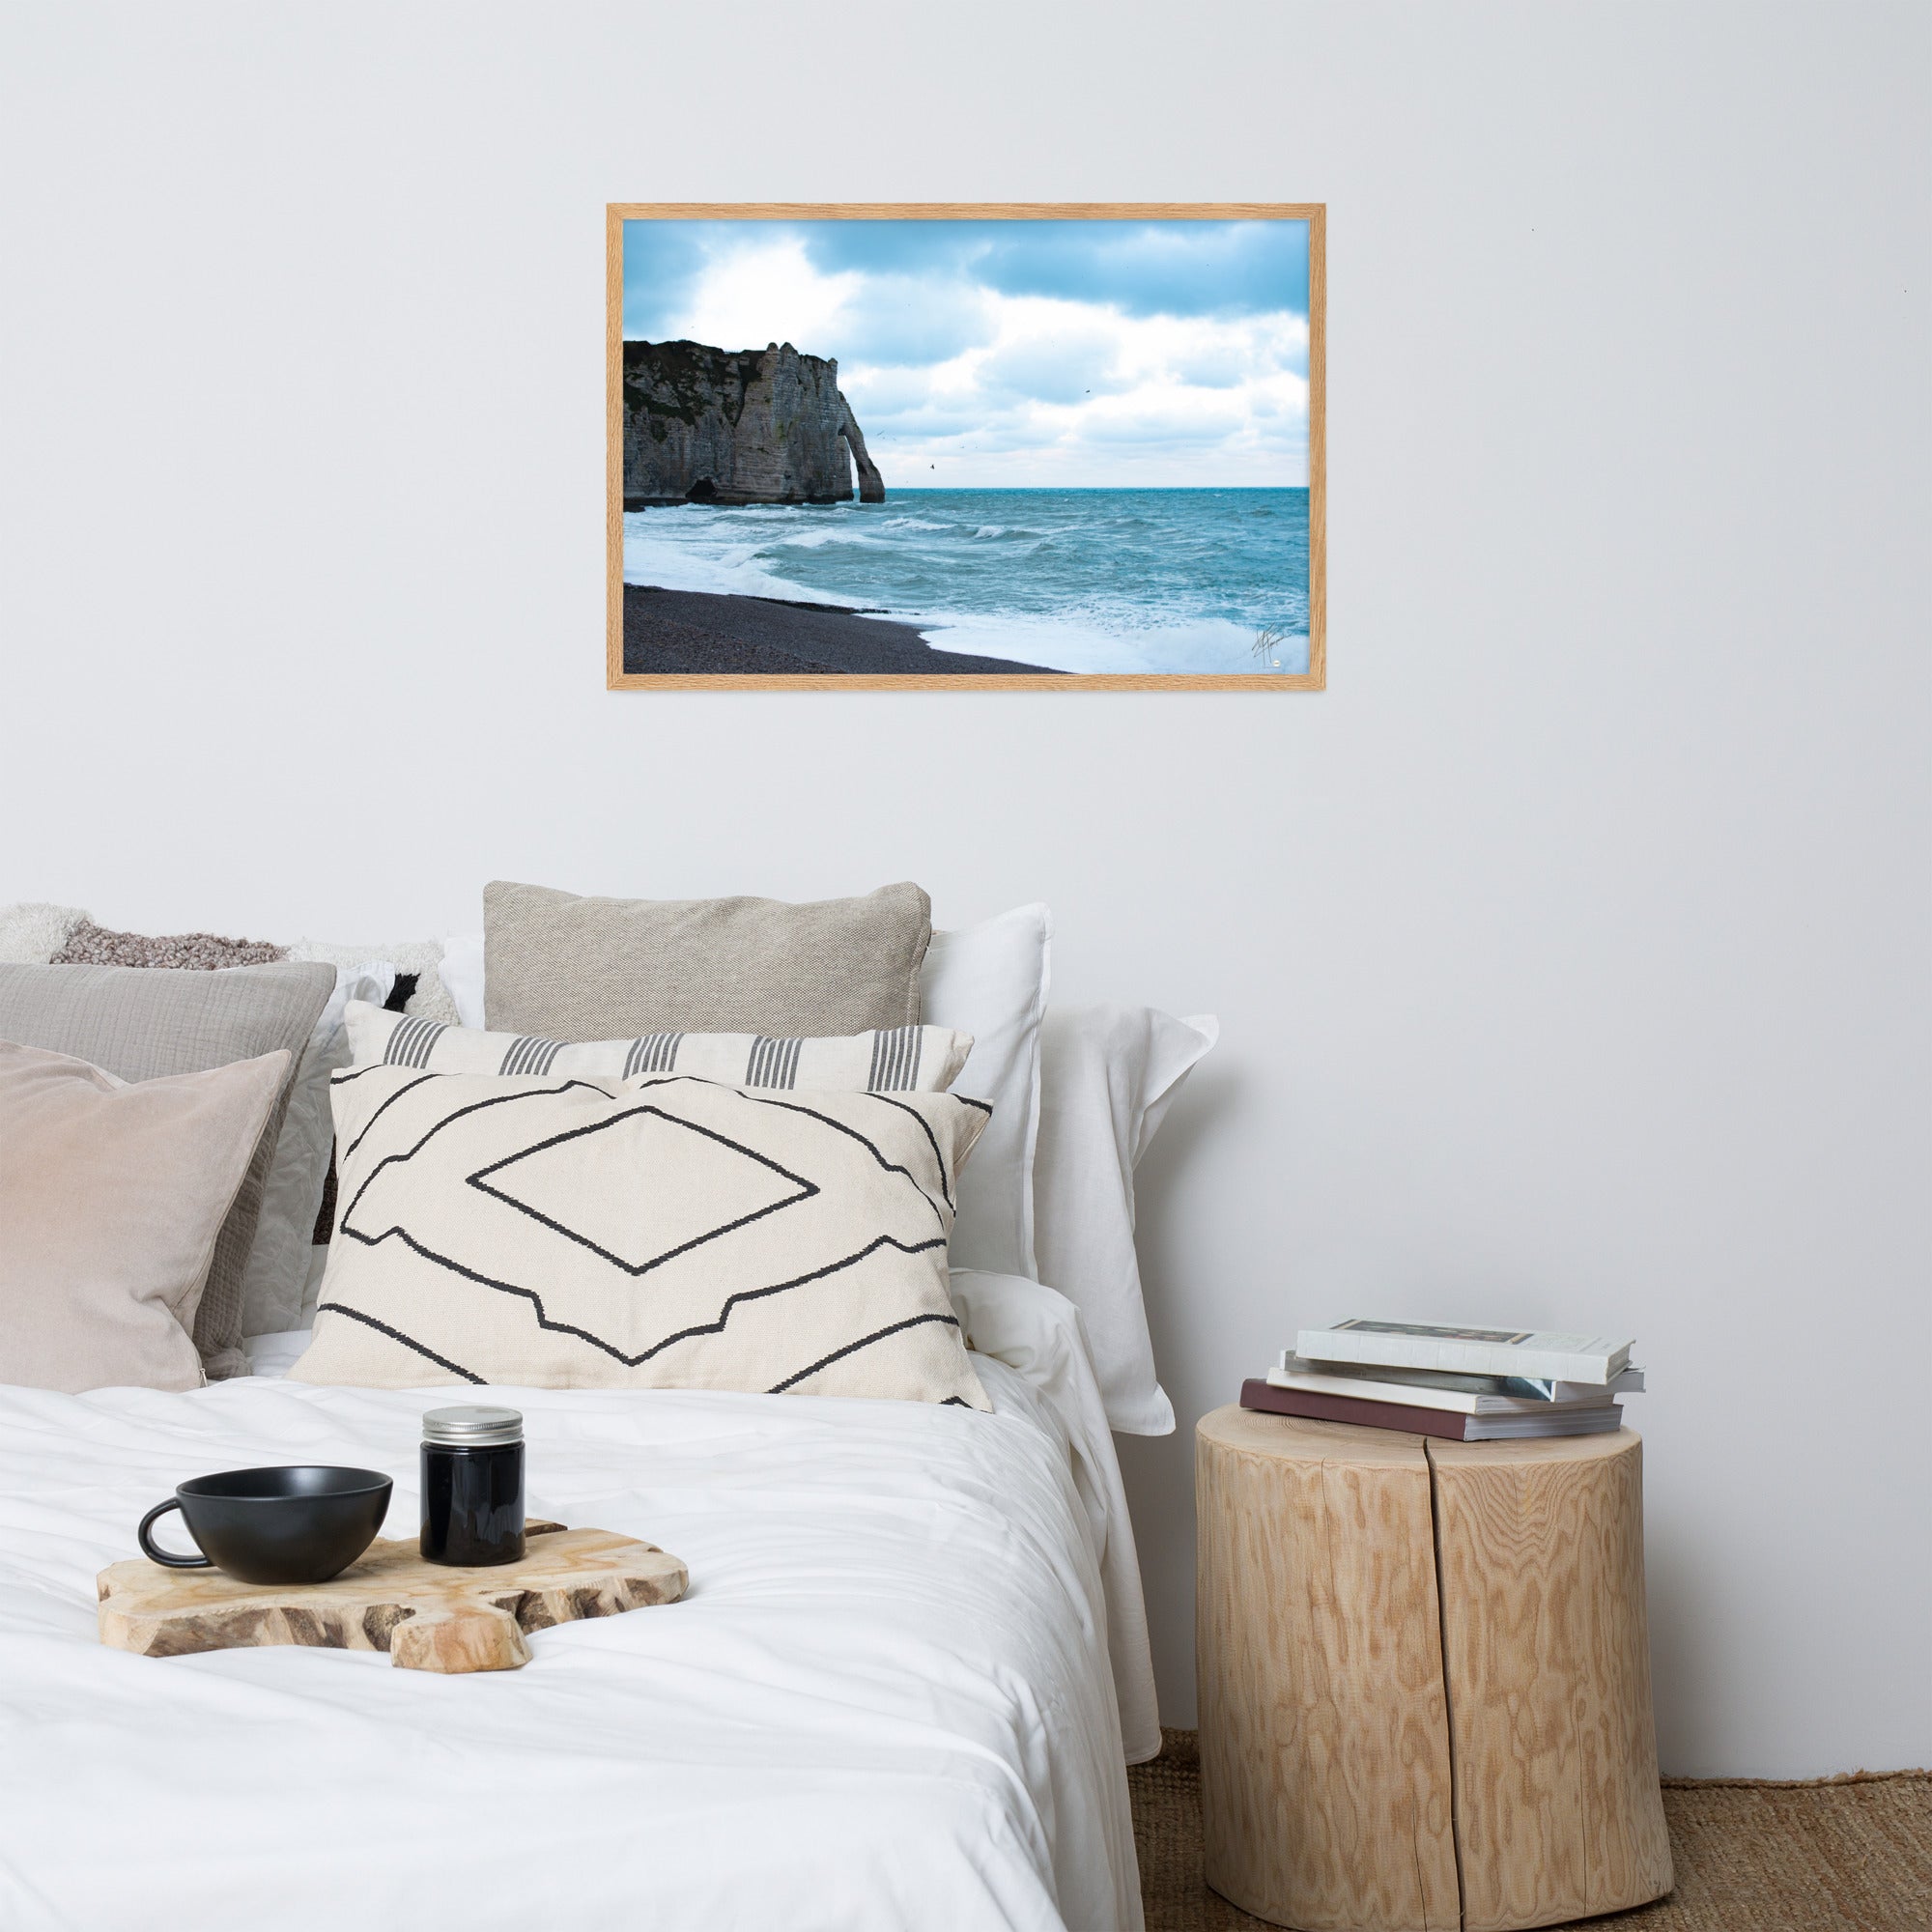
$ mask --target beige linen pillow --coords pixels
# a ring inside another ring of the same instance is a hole
[[[566,1040],[597,1040],[668,1032],[759,1034],[783,1037],[846,1036],[920,1023],[920,975],[931,932],[929,899],[916,884],[891,885],[863,897],[800,904],[746,897],[673,902],[585,897],[533,886],[495,882],[485,892],[485,1017],[489,1029]]]
[[[383,1064],[335,1075],[333,1090],[342,1203],[310,1347],[289,1373],[297,1381],[408,1388],[457,1381],[556,1387],[679,1387],[879,1397],[988,1407],[948,1294],[947,1258],[959,1166],[984,1124],[985,1108],[943,1093],[772,1093],[670,1074],[625,1081],[430,1074]]]
[[[288,1076],[290,1054],[281,1050],[208,1071],[129,1083],[70,1056],[0,1041],[0,1381],[72,1392],[112,1385],[185,1391],[205,1379],[191,1331],[218,1236]]]

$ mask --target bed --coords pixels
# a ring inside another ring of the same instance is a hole
[[[1110,1431],[1173,1427],[1155,1374],[1133,1248],[1133,1163],[1213,1026],[1123,1008],[1048,1012],[1050,916],[1037,904],[935,935],[916,886],[806,907],[719,899],[683,938],[683,902],[594,900],[498,883],[498,940],[370,949],[90,933],[80,952],[62,908],[0,908],[0,1928],[234,1928],[648,1926],[1133,1932],[1143,1923],[1124,1770],[1160,1747],[1139,1573]],[[95,1577],[134,1551],[134,1525],[185,1477],[261,1463],[347,1463],[394,1478],[387,1534],[414,1534],[420,1417],[471,1384],[524,1411],[531,1515],[658,1543],[690,1566],[680,1602],[541,1632],[524,1669],[455,1678],[396,1669],[380,1654],[291,1647],[139,1658],[98,1642]],[[721,922],[755,924],[715,971],[689,952]]]
[[[1029,1280],[955,1271],[953,1287],[992,1413],[917,1403],[680,1391],[503,1390],[526,1416],[531,1513],[649,1539],[686,1559],[693,1585],[682,1603],[543,1633],[525,1670],[452,1680],[394,1669],[380,1655],[261,1648],[156,1661],[109,1651],[96,1641],[94,1576],[131,1551],[133,1523],[185,1474],[291,1459],[373,1465],[396,1478],[387,1533],[409,1535],[415,1521],[417,1417],[450,1391],[306,1386],[278,1378],[293,1350],[257,1343],[254,1374],[186,1393],[0,1391],[0,1697],[10,1747],[0,1757],[0,1923],[16,1932],[57,1927],[236,1928],[656,1926],[827,1929],[1138,1928],[1142,1920],[1123,1765],[1158,1748],[1138,1574],[1105,1416],[1072,1304]]]

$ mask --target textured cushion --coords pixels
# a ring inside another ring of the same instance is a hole
[[[220,1233],[195,1318],[195,1341],[211,1379],[248,1372],[240,1345],[243,1275],[293,1071],[335,981],[332,969],[287,962],[209,974],[89,966],[40,966],[0,963],[0,1038],[83,1059],[124,1080],[137,1082],[207,1069],[282,1050],[288,1054],[284,1083]]]
[[[1037,1279],[1034,1229],[1034,1170],[1040,1097],[1040,1029],[1049,988],[1051,923],[1047,906],[1031,903],[961,930],[934,932],[922,974],[922,1008],[929,1024],[971,1034],[974,1051],[954,1083],[957,1092],[991,1103],[992,1118],[960,1182],[959,1208],[952,1250],[953,1265]]]
[[[103,928],[83,909],[42,903],[0,905],[0,961],[210,970],[239,965],[270,963],[286,957],[286,949],[274,943],[232,939],[202,932],[158,936]]]
[[[393,1388],[463,1381],[578,1387],[687,1387],[895,1398],[987,1407],[947,1293],[947,1254],[958,1168],[984,1122],[984,1110],[946,1094],[769,1094],[673,1075],[620,1082],[425,1074],[383,1064],[335,1075],[333,1095],[343,1200],[311,1345],[290,1373],[296,1380]]]
[[[566,1043],[526,1036],[439,1026],[355,1000],[346,1010],[352,1064],[361,1065],[384,1062],[439,1073],[576,1075],[616,1081],[641,1073],[679,1073],[730,1085],[764,1088],[842,1091],[943,1091],[952,1086],[975,1045],[971,1037],[936,1027],[908,1027],[838,1038],[777,1038],[756,1035],[668,1033],[597,1042]]]
[[[191,1331],[218,1234],[283,1090],[291,1056],[280,1051],[205,1071],[128,1084],[76,1058],[0,1041],[0,1381],[70,1392],[115,1385],[182,1390],[200,1386],[204,1376]]]
[[[920,973],[930,937],[929,900],[916,884],[890,885],[864,897],[801,904],[755,898],[665,901],[581,897],[544,888],[497,882],[485,892],[486,1015],[490,1029],[567,1040],[597,1040],[672,1031],[827,1037],[920,1023]]]
[[[23,902],[0,906],[0,962],[47,964],[62,950],[74,930],[93,922],[84,910],[43,902]]]
[[[356,971],[372,960],[384,962],[393,968],[398,979],[412,982],[402,1009],[409,1015],[455,1025],[460,1017],[440,976],[445,942],[439,939],[404,940],[362,945],[299,938],[287,948],[290,960],[323,963],[338,969]]]
[[[158,936],[106,929],[85,918],[70,931],[48,963],[106,965],[173,970],[214,970],[236,966],[272,963],[285,958],[285,949],[273,943],[226,938],[204,932]]]

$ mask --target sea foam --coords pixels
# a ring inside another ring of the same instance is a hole
[[[885,505],[677,507],[629,513],[624,520],[624,575],[628,582],[883,611],[915,626],[937,646],[1086,673],[1294,673],[1307,669],[1307,493],[1286,490],[895,491]]]

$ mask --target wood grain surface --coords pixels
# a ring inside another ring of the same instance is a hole
[[[815,691],[904,690],[1125,691],[1321,691],[1326,684],[1325,455],[1325,204],[1234,202],[1126,204],[1059,203],[996,204],[611,203],[606,208],[607,469],[607,688],[613,690],[783,690]],[[704,675],[627,673],[623,668],[623,504],[622,474],[623,233],[626,220],[1299,220],[1308,223],[1309,668],[1305,673],[1000,675]]]
[[[1197,1651],[1206,1878],[1218,1892],[1252,1914],[1312,1932],[1452,1932],[1460,1924],[1448,1735],[1441,1665],[1428,1463],[1418,1437],[1226,1407],[1204,1418],[1197,1429],[1198,1582]]]
[[[99,1635],[103,1644],[141,1655],[163,1657],[255,1645],[299,1645],[388,1652],[397,1666],[446,1673],[509,1669],[530,1661],[526,1633],[677,1600],[688,1585],[685,1564],[652,1546],[593,1528],[539,1533],[533,1524],[524,1560],[491,1568],[453,1568],[424,1562],[415,1540],[377,1540],[362,1558],[329,1582],[298,1587],[244,1584],[215,1570],[175,1571],[138,1557],[110,1566],[98,1577]]]
[[[1457,1789],[1456,1815],[1467,1932],[1508,1932],[1632,1907],[1657,1898],[1672,1887],[1672,1866],[1659,1782],[1651,1699],[1643,1558],[1640,1439],[1628,1429],[1613,1435],[1566,1440],[1472,1444],[1431,1441],[1441,1580],[1443,1643]]]

